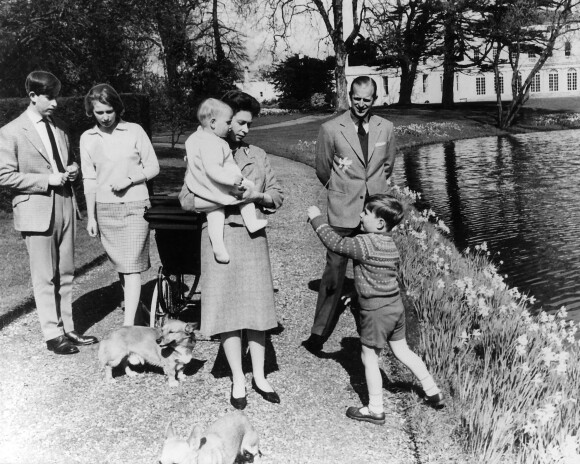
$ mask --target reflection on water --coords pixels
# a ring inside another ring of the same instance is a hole
[[[473,139],[421,147],[406,151],[397,164],[396,175],[399,182],[422,194],[422,206],[431,207],[448,226],[458,248],[463,249],[486,241],[492,253],[501,253],[494,261],[498,264],[500,259],[505,263],[499,267],[502,274],[508,274],[507,284],[536,297],[545,310],[554,310],[565,304],[574,319],[580,319],[580,130]]]

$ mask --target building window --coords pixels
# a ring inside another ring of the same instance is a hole
[[[573,90],[577,90],[577,74],[576,69],[572,68],[568,70],[567,75],[567,90],[571,91]]]
[[[456,89],[458,92],[459,88],[459,75],[457,74],[455,74],[456,84]]]
[[[565,44],[565,56],[571,56],[571,44],[568,40]]]
[[[558,87],[558,73],[556,69],[553,69],[549,71],[549,91],[553,92],[557,92],[559,90]]]
[[[495,46],[492,50],[492,59],[494,62],[496,58],[498,53],[498,48],[496,47]]]
[[[480,60],[480,52],[479,48],[474,48],[473,51],[474,58],[474,62],[476,62]]]
[[[485,82],[485,77],[483,76],[477,76],[476,79],[476,94],[479,95],[485,95],[486,91]]]
[[[443,76],[441,73],[440,78],[440,88],[442,92],[443,90]]]
[[[533,52],[528,52],[528,57],[529,61],[536,61],[537,57],[536,59],[536,54]]]
[[[389,95],[388,84],[388,77],[386,76],[382,76],[383,85],[384,93],[385,95]]]
[[[520,72],[518,72],[517,79],[517,87],[518,91],[521,90],[522,86],[522,76]]]
[[[500,73],[497,80],[494,76],[494,91],[497,93],[498,90],[497,81],[499,81],[499,93],[502,94],[504,93],[504,82],[503,75]]]
[[[427,74],[423,74],[422,77],[422,87],[423,93],[426,93],[427,91],[427,86],[428,76]]]
[[[536,73],[532,79],[530,87],[530,91],[533,92],[540,92],[540,74],[538,73]]]

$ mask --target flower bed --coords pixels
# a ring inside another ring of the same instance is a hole
[[[565,307],[556,314],[530,315],[528,305],[533,299],[508,286],[493,264],[485,243],[461,254],[444,235],[448,230],[430,210],[419,213],[411,206],[404,221],[397,229],[395,239],[401,253],[401,280],[421,323],[419,352],[437,378],[447,381],[450,394],[459,412],[468,451],[481,463],[580,463],[580,440],[577,432],[580,421],[580,409],[576,403],[580,379],[579,344],[575,337],[575,323],[567,321]],[[410,206],[418,195],[395,187],[396,195]]]
[[[575,128],[580,127],[580,114],[575,112],[573,113],[553,113],[539,116],[531,118],[530,125],[535,126],[541,127],[550,126],[560,126],[570,128]]]

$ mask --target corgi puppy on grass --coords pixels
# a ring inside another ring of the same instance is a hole
[[[260,455],[259,448],[259,436],[244,413],[240,411],[234,411],[219,418],[202,434],[200,426],[195,426],[187,440],[176,438],[172,423],[167,427],[166,438],[159,459],[159,464],[232,464],[236,462],[253,462],[255,457]]]
[[[167,330],[163,332],[162,328],[155,328],[136,326],[124,326],[114,331],[100,343],[98,357],[101,365],[105,370],[105,379],[110,382],[117,380],[113,377],[112,369],[122,363],[125,368],[125,373],[130,377],[138,374],[129,367],[131,365],[148,364],[162,368],[167,377],[170,386],[177,386],[184,375],[183,368],[193,359],[193,350],[195,346],[195,336],[192,330],[185,332],[185,324],[182,330]]]

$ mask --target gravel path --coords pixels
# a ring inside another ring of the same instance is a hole
[[[79,355],[63,357],[49,353],[42,342],[36,314],[32,313],[21,317],[0,332],[1,375],[0,464],[57,463],[154,463],[160,449],[165,429],[170,420],[180,435],[187,435],[194,424],[206,425],[232,408],[229,404],[230,382],[227,364],[217,342],[198,340],[195,358],[186,371],[187,377],[178,388],[170,389],[159,372],[146,372],[139,377],[120,376],[116,384],[105,384],[97,360],[97,346],[84,347]],[[315,357],[301,347],[300,342],[308,336],[316,298],[316,290],[324,263],[324,249],[306,222],[305,208],[319,195],[320,187],[312,169],[302,164],[272,156],[272,165],[284,185],[286,200],[282,209],[270,219],[268,232],[271,248],[279,329],[268,338],[267,357],[268,378],[281,396],[281,405],[271,405],[249,389],[246,413],[261,435],[262,463],[375,463],[412,464],[417,462],[414,444],[408,433],[402,405],[403,399],[396,393],[385,391],[387,424],[382,427],[351,421],[344,416],[347,406],[361,404],[360,396],[366,389],[359,353],[360,347],[351,314],[344,314],[322,357]],[[122,295],[109,263],[104,263],[76,279],[74,311],[78,329],[101,338],[122,323],[122,312],[117,308]],[[152,268],[146,275],[145,294],[150,294],[159,259],[152,239]],[[384,368],[388,378],[392,375],[388,358]]]

